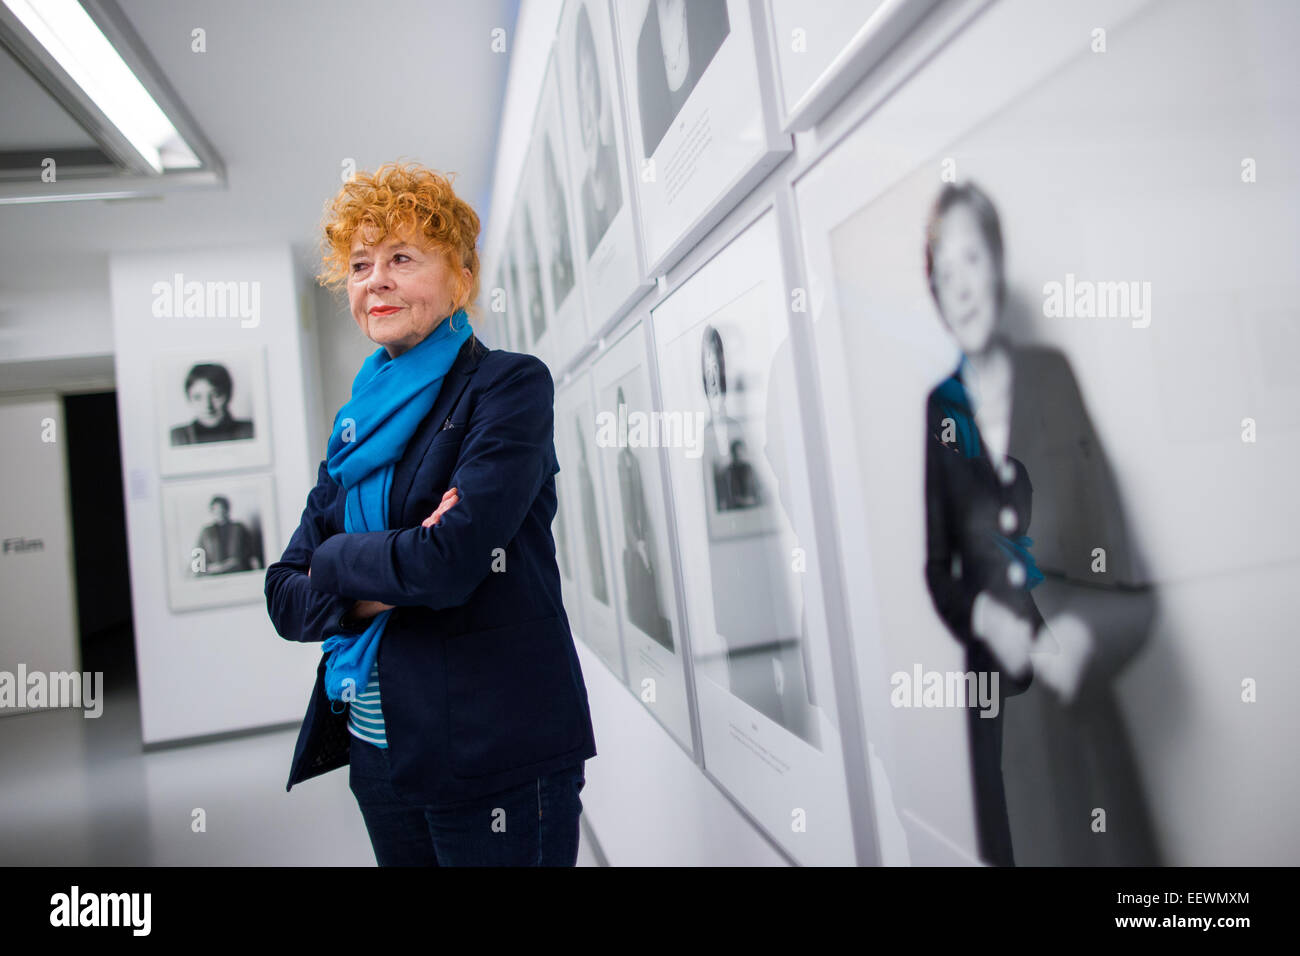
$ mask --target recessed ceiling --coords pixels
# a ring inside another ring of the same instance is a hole
[[[376,7],[337,0],[180,0],[120,0],[117,4],[156,68],[225,164],[224,188],[168,194],[156,202],[92,201],[0,206],[0,288],[49,288],[51,284],[106,285],[108,253],[273,242],[289,242],[301,267],[314,269],[318,226],[325,201],[340,187],[346,162],[364,170],[401,157],[457,174],[455,187],[487,221],[497,137],[510,54],[492,51],[493,30],[513,35],[519,0],[392,0]],[[34,138],[46,146],[66,136],[69,145],[86,145],[61,107],[16,74],[22,69],[10,61],[0,68],[5,91],[0,121],[0,149],[19,148]],[[192,50],[195,29],[203,30],[206,52]]]

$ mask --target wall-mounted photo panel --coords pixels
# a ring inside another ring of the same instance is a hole
[[[816,539],[787,316],[788,301],[774,211],[770,209],[652,311],[664,416],[681,423],[682,439],[667,449],[693,662],[705,766],[797,861],[808,864],[853,864],[854,853],[832,681]]]
[[[270,425],[265,353],[261,346],[236,349],[223,348],[159,352],[154,361],[155,404],[160,475],[171,476],[269,466],[271,459]]]
[[[270,475],[224,477],[163,483],[162,492],[169,606],[176,612],[264,600],[265,567],[281,550],[274,510],[273,483]]]
[[[534,351],[555,370],[562,368],[584,344],[587,334],[582,267],[574,236],[574,216],[569,194],[568,164],[560,113],[554,56],[545,74],[521,184],[525,270],[531,278],[535,251],[538,283],[544,303],[545,327],[530,329]]]
[[[561,486],[557,493],[565,498],[565,535],[570,543],[570,553],[580,594],[580,620],[570,620],[577,636],[593,650],[623,682],[625,675],[619,629],[618,602],[613,568],[610,561],[609,539],[598,452],[591,378],[585,371],[557,392],[555,400],[555,439],[561,470],[558,476]]]
[[[596,427],[597,461],[602,472],[609,505],[613,562],[629,688],[688,751],[692,750],[689,702],[686,689],[686,658],[677,627],[677,599],[668,540],[660,448],[666,442],[683,440],[682,429],[664,428],[665,420],[653,406],[646,354],[645,329],[638,322],[596,361],[592,370],[597,396]]]
[[[629,0],[613,5],[622,66],[630,149],[649,276],[662,274],[713,226],[791,147],[790,137],[778,135],[769,75],[760,73],[755,31],[765,31],[765,24],[752,18],[756,6],[745,0]],[[762,60],[765,71],[769,57],[765,45]]]
[[[511,350],[523,353],[532,351],[531,331],[535,328],[545,329],[546,320],[540,288],[540,271],[530,271],[530,263],[535,264],[536,258],[529,260],[524,257],[522,202],[516,208],[508,226],[506,240],[502,253],[508,303],[506,315]]]
[[[555,50],[571,190],[575,200],[575,238],[578,257],[582,258],[589,330],[593,333],[604,327],[649,285],[643,279],[628,159],[623,104],[618,76],[612,18],[608,0],[568,0],[562,15]]]
[[[481,305],[484,315],[482,322],[484,329],[483,338],[490,334],[491,338],[487,339],[495,349],[513,350],[510,335],[510,317],[511,297],[507,283],[507,274],[503,255],[499,257],[491,272],[491,285],[483,290],[483,301]]]
[[[1282,702],[1264,725],[1241,704],[1241,676],[1257,669],[1291,673],[1298,665],[1285,587],[1300,550],[1292,478],[1300,461],[1295,377],[1266,356],[1294,353],[1296,316],[1294,168],[1300,134],[1284,112],[1296,103],[1300,69],[1280,38],[1300,30],[1300,11],[1288,5],[1231,9],[1215,3],[1004,3],[996,4],[796,183],[843,558],[885,863],[981,862],[998,865],[1221,865],[1294,856],[1297,845],[1235,810],[1242,794],[1282,791],[1273,807],[1296,799],[1296,785],[1278,774],[1274,728],[1294,726],[1300,706]],[[1262,75],[1287,101],[1249,109]],[[1253,432],[1254,409],[1280,409],[1266,441]],[[1033,48],[1033,70],[987,70]],[[1277,180],[1255,173],[1279,162]]]
[[[776,83],[782,128],[788,133],[810,128],[855,86],[927,12],[937,4],[937,0],[820,0],[814,4],[801,0],[767,0],[772,51],[775,59],[777,79]]]

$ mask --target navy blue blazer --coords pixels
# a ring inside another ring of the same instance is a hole
[[[586,689],[562,598],[551,525],[556,511],[555,475],[559,469],[553,442],[553,381],[546,365],[534,356],[487,348],[471,335],[444,379],[436,402],[395,466],[389,501],[389,531],[343,534],[345,497],[322,463],[298,528],[280,560],[268,566],[265,589],[268,611],[278,633],[288,641],[319,642],[341,632],[360,633],[365,624],[348,629],[341,620],[356,600],[369,599],[395,605],[380,643],[378,660],[380,692],[394,790],[415,803],[432,803],[477,797],[573,765],[596,754]],[[349,763],[351,741],[344,713],[335,715],[322,685],[326,655],[322,655],[311,700],[300,731],[287,787]],[[450,487],[458,488],[459,501],[431,528],[420,527]]]

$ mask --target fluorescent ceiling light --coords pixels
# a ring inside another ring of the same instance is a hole
[[[196,168],[201,164],[164,113],[77,0],[4,0],[5,4],[33,36],[114,125],[156,172],[161,173],[167,168]]]

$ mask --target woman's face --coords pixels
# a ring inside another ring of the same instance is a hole
[[[940,222],[934,254],[933,275],[939,310],[962,352],[968,355],[979,353],[987,346],[998,318],[997,295],[998,278],[996,265],[973,212],[963,203],[948,209]]]
[[[349,267],[348,294],[352,316],[365,335],[372,341],[386,348],[392,358],[418,344],[457,309],[455,276],[442,253],[406,234],[386,237],[376,245],[366,245],[359,236],[354,242]],[[473,276],[466,267],[461,271],[467,284]]]
[[[200,424],[209,427],[214,427],[224,420],[228,397],[217,389],[212,383],[202,378],[196,378],[187,393],[192,412]]]
[[[720,370],[717,352],[715,348],[706,346],[704,354],[704,379],[706,398],[712,409],[721,403],[722,393],[720,378]]]

